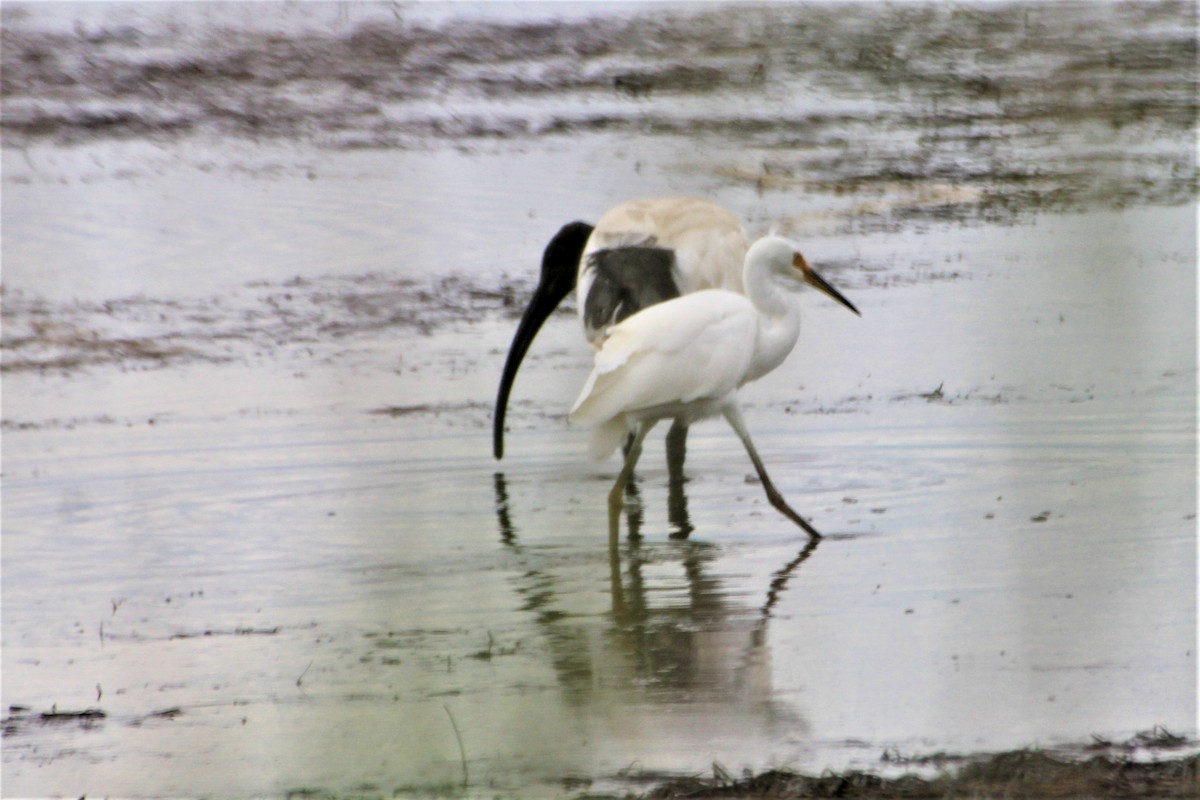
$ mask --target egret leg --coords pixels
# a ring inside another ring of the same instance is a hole
[[[615,544],[618,538],[620,513],[624,505],[624,490],[633,472],[641,453],[644,439],[654,425],[654,422],[640,422],[636,427],[625,459],[625,463],[615,483],[610,491],[608,500],[609,514],[610,543]]]
[[[822,538],[821,534],[791,508],[771,480],[751,440],[740,411],[736,405],[728,405],[722,413],[741,440],[757,472],[769,500],[774,507],[806,531],[814,539]]]

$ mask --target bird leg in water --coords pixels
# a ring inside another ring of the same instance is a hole
[[[683,486],[686,480],[683,471],[683,467],[686,455],[686,441],[688,426],[676,418],[668,432],[666,439],[667,461],[669,477],[668,514],[670,521],[675,528],[670,534],[671,539],[687,539],[694,528],[690,522],[687,506],[687,497],[683,490]]]
[[[686,441],[688,425],[676,418],[668,432],[666,440],[668,462],[668,466],[671,471],[671,475],[682,474],[682,468],[686,455]],[[622,456],[627,456],[634,440],[634,435],[631,431],[622,444]]]
[[[822,535],[789,506],[781,494],[775,487],[768,474],[753,444],[740,412],[736,405],[728,405],[723,412],[726,419],[738,435],[746,449],[754,465],[769,500],[774,507],[805,530],[813,539],[822,538]]]
[[[627,523],[628,539],[633,540],[641,538],[641,529],[644,518],[644,509],[637,480],[636,474],[632,474],[625,487],[626,498],[624,508]]]
[[[685,480],[683,473],[683,467],[686,457],[686,442],[688,426],[676,418],[668,432],[666,439],[667,463],[669,474],[669,480],[672,486],[681,485]],[[633,444],[634,438],[634,433],[630,432],[622,444],[622,457],[627,457]],[[634,495],[634,483],[629,483],[629,494]]]
[[[684,479],[683,468],[686,456],[686,445],[688,426],[677,418],[673,421],[666,438],[667,460],[669,478],[672,483],[678,482],[682,483]]]
[[[668,503],[668,518],[673,528],[669,534],[669,538],[675,540],[686,540],[695,529],[690,520],[687,497],[680,483],[673,482],[669,484]]]
[[[618,538],[620,514],[624,505],[624,494],[625,488],[631,477],[642,450],[642,445],[645,437],[653,426],[655,422],[639,422],[630,441],[624,465],[610,492],[608,500],[609,514],[610,543],[615,545]]]

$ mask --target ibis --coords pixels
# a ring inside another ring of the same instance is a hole
[[[667,197],[629,201],[607,211],[594,226],[577,220],[562,227],[544,249],[539,283],[518,324],[502,374],[493,417],[493,449],[496,460],[503,458],[506,409],[517,371],[539,329],[562,300],[574,289],[585,336],[594,349],[602,346],[611,327],[654,304],[702,290],[719,289],[739,293],[743,291],[743,262],[750,242],[736,215],[710,200],[690,197]],[[668,436],[668,464],[681,471],[687,431],[685,418],[677,418]]]

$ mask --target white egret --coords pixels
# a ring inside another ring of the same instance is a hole
[[[609,328],[639,310],[659,302],[706,288],[742,292],[743,261],[750,243],[737,216],[711,201],[686,196],[629,201],[606,212],[594,227],[584,222],[567,223],[553,238],[544,250],[539,283],[514,335],[499,387],[493,421],[493,448],[496,459],[504,457],[504,424],[508,400],[517,370],[538,330],[564,297],[575,288],[586,338],[596,348],[600,347]],[[681,466],[687,426],[677,422],[668,438],[668,448],[676,453],[675,461]]]
[[[608,457],[629,432],[633,437],[624,464],[609,495],[610,531],[614,538],[625,487],[637,463],[646,434],[660,419],[673,418],[685,425],[721,413],[742,441],[772,505],[817,539],[821,535],[788,505],[771,480],[751,440],[736,401],[736,389],[771,372],[783,362],[797,343],[800,327],[799,309],[788,291],[806,284],[817,288],[858,314],[858,310],[810,267],[793,243],[775,235],[756,241],[746,254],[743,272],[745,295],[726,290],[703,290],[645,308],[611,328],[595,358],[595,365],[569,415],[571,422],[596,426],[591,450],[596,457]]]

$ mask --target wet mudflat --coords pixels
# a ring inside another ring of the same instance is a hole
[[[4,6],[3,503],[4,790],[7,795],[543,795],[642,792],[667,779],[702,774],[727,791],[744,769],[937,775],[990,753],[1042,746],[1081,762],[1098,752],[1142,762],[1196,752],[1195,10],[1177,4],[908,7],[793,5],[755,9],[514,6],[496,9],[313,6],[246,15],[244,6]],[[630,197],[680,193],[709,195],[743,215],[753,235],[778,225],[863,312],[863,318],[806,295],[800,347],[785,366],[744,392],[747,421],[780,489],[829,536],[815,547],[767,504],[736,438],[719,422],[693,429],[683,501],[669,497],[660,433],[649,440],[614,574],[606,542],[605,496],[616,466],[585,461],[587,434],[564,421],[591,358],[570,312],[551,319],[516,382],[505,461],[490,458],[491,403],[508,342],[546,241],[560,225]]]

